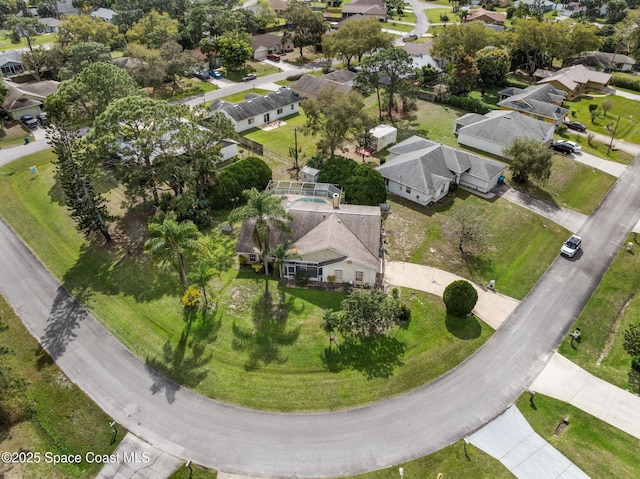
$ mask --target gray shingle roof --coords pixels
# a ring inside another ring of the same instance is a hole
[[[303,96],[306,94],[318,95],[323,89],[332,87],[336,90],[345,93],[350,92],[351,87],[345,84],[330,80],[323,77],[315,77],[311,75],[305,74],[298,80],[290,85],[291,89]]]
[[[357,74],[356,73],[346,69],[341,69],[333,72],[328,73],[322,76],[321,78],[329,80],[340,83],[351,84],[355,78]]]
[[[444,181],[448,181],[464,172],[473,176],[486,180],[493,178],[505,168],[503,164],[472,154],[436,143],[417,136],[413,136],[389,149],[393,158],[377,168],[383,177],[420,191],[431,194],[438,190]]]
[[[480,138],[505,146],[509,146],[516,137],[521,137],[543,141],[554,127],[551,123],[545,122],[520,113],[516,111],[502,111],[494,111],[482,116],[473,123],[468,123],[458,130],[458,134],[463,133],[475,137]]]
[[[234,121],[241,121],[250,118],[299,102],[301,99],[288,89],[282,89],[263,96],[255,97],[237,104],[230,103],[219,99],[213,102],[210,107],[210,111],[214,112],[224,112],[230,116]]]
[[[270,233],[270,247],[290,240],[301,255],[323,250],[330,249],[357,262],[377,268],[379,259],[381,216],[379,207],[352,205],[340,205],[340,209],[335,209],[327,202],[309,202],[297,201],[289,206],[289,213],[295,218],[289,224],[292,232],[288,233],[273,229]],[[255,221],[244,221],[241,227],[236,248],[237,253],[259,252],[253,242],[252,235]]]
[[[549,85],[541,84],[531,86],[499,102],[498,106],[513,110],[520,111],[554,119],[556,121],[562,119],[569,111],[553,103],[560,102],[564,97],[565,93]],[[508,94],[509,89],[499,92],[502,94]]]

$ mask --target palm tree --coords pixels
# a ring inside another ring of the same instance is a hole
[[[275,248],[269,251],[269,255],[274,259],[274,269],[277,269],[280,279],[284,278],[283,277],[283,268],[284,262],[290,259],[302,259],[295,249],[291,249],[292,244],[291,240],[288,240],[284,243],[278,244]]]
[[[179,223],[170,217],[166,217],[162,224],[155,223],[149,224],[148,230],[151,237],[145,244],[145,250],[149,252],[153,262],[166,262],[173,263],[177,267],[181,283],[185,290],[189,286],[187,278],[185,260],[185,254],[189,252],[198,251],[202,251],[203,247],[198,241],[200,234],[197,227],[193,222],[189,221]]]
[[[211,279],[216,276],[220,277],[219,271],[206,260],[202,260],[198,265],[195,271],[189,275],[189,279],[196,284],[203,291],[204,305],[206,311],[208,308],[207,287]]]
[[[255,220],[255,224],[253,232],[253,240],[260,251],[264,266],[265,275],[269,275],[268,267],[269,237],[272,227],[286,232],[290,231],[287,221],[294,219],[286,210],[278,196],[273,196],[270,192],[266,191],[261,192],[254,188],[250,190],[244,190],[243,195],[247,200],[246,204],[235,209],[231,213],[229,217],[230,221],[243,220]]]

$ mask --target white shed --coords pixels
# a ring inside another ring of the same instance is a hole
[[[304,166],[300,171],[301,175],[301,182],[309,182],[316,183],[320,174],[320,170],[308,166]]]
[[[397,135],[397,130],[395,127],[388,125],[382,124],[372,129],[368,132],[371,134],[374,144],[376,147],[376,151],[380,151],[390,145],[396,143]]]

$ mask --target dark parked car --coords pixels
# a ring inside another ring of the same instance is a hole
[[[36,119],[39,125],[43,127],[45,126],[47,118],[46,112],[43,112],[38,115],[37,115]]]
[[[204,70],[200,70],[194,67],[193,69],[192,67],[192,72],[193,76],[197,78],[202,80],[206,80],[210,79],[208,72]]]
[[[36,119],[31,115],[24,115],[20,117],[20,119],[21,123],[27,128],[31,130],[34,130],[38,128],[38,123]]]
[[[587,129],[585,125],[579,122],[573,121],[571,122],[567,122],[565,123],[569,129],[575,130],[576,131],[585,132]]]
[[[574,152],[573,147],[570,145],[563,142],[557,141],[552,141],[550,145],[550,147],[554,150],[563,154],[568,155]]]
[[[249,73],[241,78],[242,81],[245,82],[249,81],[254,80],[257,78],[257,75],[252,73]]]

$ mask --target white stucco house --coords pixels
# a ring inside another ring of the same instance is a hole
[[[536,140],[545,143],[551,141],[555,129],[553,124],[541,120],[537,120],[529,116],[515,111],[499,110],[482,115],[472,113],[466,114],[456,120],[454,124],[454,132],[458,137],[459,144],[502,157],[503,149],[511,145],[514,139],[519,137]]]
[[[487,193],[498,184],[506,169],[506,165],[501,163],[439,144],[417,136],[413,136],[389,149],[390,157],[388,161],[377,168],[383,177],[389,192],[424,206],[439,200],[447,194],[451,185],[455,183],[467,189]]]
[[[380,255],[381,212],[378,206],[344,205],[340,204],[340,195],[335,193],[335,197],[283,195],[283,203],[294,219],[289,222],[290,232],[284,232],[272,227],[269,237],[269,247],[272,248],[289,240],[293,243],[291,249],[296,251],[300,258],[286,260],[283,266],[284,279],[293,280],[303,274],[311,282],[331,282],[373,286],[376,284],[376,276],[382,272],[382,261]],[[254,221],[244,221],[240,230],[236,250],[244,262],[251,263],[260,262],[260,252],[253,239]],[[314,187],[332,187],[326,189],[329,193],[334,190],[339,191],[329,185],[315,184]]]
[[[288,89],[282,89],[262,96],[254,93],[249,93],[243,102],[236,104],[219,99],[214,101],[208,109],[213,113],[220,112],[229,118],[233,124],[237,133],[256,127],[260,126],[299,112],[299,107],[300,97],[296,95]]]

